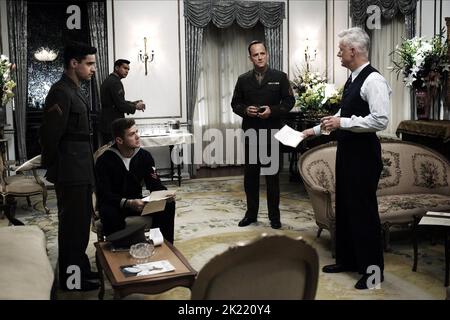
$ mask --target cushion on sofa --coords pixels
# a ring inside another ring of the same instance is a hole
[[[54,273],[47,255],[46,246],[46,239],[42,230],[36,226],[17,226],[15,227],[6,227],[0,228],[0,299],[13,299],[22,300],[35,299],[37,300],[50,299],[51,291],[54,278]]]
[[[414,216],[421,216],[427,211],[446,211],[450,210],[450,196],[438,194],[402,194],[400,195],[388,195],[378,196],[378,206],[381,223],[388,221],[394,224],[397,223],[413,222]],[[335,203],[333,203],[333,211],[335,211]]]

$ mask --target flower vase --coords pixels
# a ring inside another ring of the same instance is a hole
[[[417,89],[415,90],[416,108],[416,112],[418,120],[426,120],[430,119],[431,99],[429,93],[426,89],[422,90]]]

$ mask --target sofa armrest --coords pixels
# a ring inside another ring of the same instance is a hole
[[[0,228],[0,289],[0,299],[29,300],[42,300],[50,299],[54,278],[54,271],[47,254],[46,243],[46,237],[42,230],[36,226],[19,226],[17,227],[4,227]]]
[[[312,186],[305,183],[305,187],[309,195],[314,212],[316,220],[317,221],[328,226],[335,221],[335,216],[332,204],[332,192],[324,188],[317,186]]]

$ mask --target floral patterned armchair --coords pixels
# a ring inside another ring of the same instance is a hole
[[[377,192],[380,218],[384,235],[385,250],[389,248],[389,230],[392,225],[406,225],[413,224],[415,216],[422,216],[428,211],[450,211],[450,162],[443,156],[435,151],[424,146],[409,142],[390,140],[381,142],[382,150],[382,158],[384,166],[379,183]],[[331,237],[333,255],[335,247],[335,166],[336,144],[330,143],[310,150],[302,155],[298,162],[298,168],[311,201],[317,225],[319,226],[318,237],[323,229],[329,230]]]

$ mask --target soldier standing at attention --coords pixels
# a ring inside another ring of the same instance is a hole
[[[94,280],[98,279],[98,273],[91,271],[89,259],[85,253],[89,240],[91,216],[93,211],[92,200],[92,191],[94,184],[94,175],[93,156],[90,135],[89,102],[80,90],[80,82],[85,80],[89,81],[96,71],[95,64],[96,48],[80,43],[73,43],[64,48],[64,73],[59,81],[53,84],[46,98],[43,116],[43,121],[40,131],[40,141],[42,149],[42,166],[47,169],[46,179],[54,184],[57,197],[58,219],[59,284],[61,289],[84,291],[97,289],[100,285]],[[77,271],[81,278],[76,279]]]

